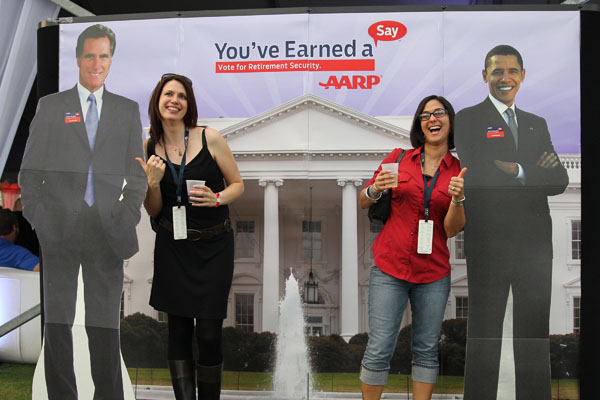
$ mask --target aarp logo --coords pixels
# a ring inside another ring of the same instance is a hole
[[[353,75],[351,76],[347,75],[343,75],[339,78],[333,74],[325,83],[320,83],[318,84],[328,90],[331,87],[338,89],[344,88],[349,89],[372,89],[372,87],[380,83],[381,77],[377,75]]]

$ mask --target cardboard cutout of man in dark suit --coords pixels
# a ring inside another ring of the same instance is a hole
[[[552,275],[552,226],[547,197],[563,193],[568,183],[568,174],[555,153],[545,119],[515,107],[515,97],[525,76],[522,57],[512,46],[500,45],[491,50],[486,57],[483,79],[489,86],[490,95],[482,103],[464,109],[456,115],[456,148],[462,164],[470,170],[465,180],[466,210],[465,244],[469,292],[469,309],[464,399],[469,400],[496,399],[504,318],[509,290],[513,293],[513,341],[517,400],[551,400],[549,349],[549,321]]]
[[[84,287],[85,323],[91,362],[91,373],[95,388],[94,399],[123,399],[119,337],[120,302],[123,280],[123,260],[139,251],[135,228],[140,218],[140,207],[146,192],[146,178],[135,157],[143,157],[142,132],[138,103],[112,93],[104,88],[104,81],[109,71],[115,47],[115,34],[104,25],[94,25],[82,32],[78,39],[76,54],[79,71],[79,83],[71,89],[41,98],[31,126],[20,173],[24,214],[36,230],[42,251],[44,302],[44,353],[46,385],[49,399],[77,399],[77,388],[73,366],[72,327],[75,313],[78,273],[81,265]]]

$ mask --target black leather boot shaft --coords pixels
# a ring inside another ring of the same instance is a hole
[[[174,392],[176,400],[196,400],[194,369],[194,360],[169,360],[169,368]]]
[[[222,371],[223,363],[213,366],[204,366],[198,365],[196,371],[197,375],[198,393],[198,400],[219,400],[220,396],[222,379]]]

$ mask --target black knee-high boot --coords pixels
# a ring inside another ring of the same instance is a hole
[[[198,400],[219,400],[221,391],[222,371],[223,363],[213,366],[204,366],[198,365],[196,370],[197,374],[198,394]]]
[[[175,397],[178,400],[196,400],[194,369],[194,360],[168,360],[169,366]]]

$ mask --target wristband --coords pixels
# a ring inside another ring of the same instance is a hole
[[[377,195],[376,196],[373,190],[371,185],[368,189],[369,197],[372,199],[376,201],[380,199],[381,198],[381,194]]]
[[[220,201],[221,193],[222,192],[218,192],[216,195],[216,203],[215,207],[219,207],[221,203]]]
[[[370,197],[375,200],[379,200],[382,197],[383,193],[384,192],[380,192],[380,193],[376,195],[373,190],[372,187],[373,186],[369,186]]]
[[[381,195],[381,190],[380,192],[375,183],[375,182],[369,187],[373,188],[371,190],[371,194],[375,195],[374,194],[373,189],[378,190],[380,193]]]
[[[461,207],[463,206],[466,198],[465,199],[464,195],[462,199],[457,201],[453,199],[451,199],[451,203],[456,206]]]
[[[369,186],[365,191],[365,197],[369,202],[374,203],[375,203],[381,198],[382,194],[381,192],[377,197],[373,196],[371,188],[371,186]]]

